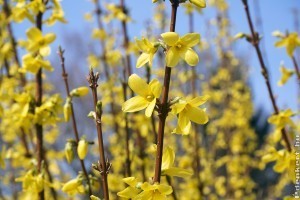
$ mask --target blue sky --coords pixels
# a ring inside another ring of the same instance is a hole
[[[292,8],[298,8],[300,11],[300,4],[299,0],[259,0],[264,28],[264,41],[268,57],[269,69],[271,77],[271,83],[276,95],[280,108],[297,108],[297,83],[295,77],[288,82],[284,87],[278,87],[277,82],[280,77],[279,67],[281,61],[284,61],[287,68],[293,68],[292,64],[284,49],[275,48],[273,45],[276,39],[270,35],[275,30],[285,31],[286,30],[294,31],[294,19],[292,13]],[[94,9],[91,1],[83,0],[62,0],[62,4],[69,24],[59,24],[43,29],[46,31],[54,31],[57,35],[57,40],[54,48],[62,42],[62,35],[66,31],[73,31],[86,34],[86,38],[91,36],[86,30],[91,28],[92,24],[86,22],[83,17],[85,13],[92,11]],[[255,104],[262,106],[268,110],[272,111],[265,84],[260,72],[259,64],[254,49],[244,41],[238,41],[236,46],[239,51],[249,54],[250,58],[249,62],[250,68],[250,82],[253,88]],[[155,4],[151,4],[151,0],[125,0],[127,6],[133,19],[135,19],[134,23],[129,24],[129,33],[131,37],[140,36],[144,27],[145,21],[151,18]],[[242,4],[240,0],[228,0],[230,7],[229,12],[233,27],[232,34],[240,32],[249,32],[248,26]],[[215,9],[211,8],[203,9],[204,15],[196,15],[195,24],[195,32],[205,33],[204,20],[215,16]],[[177,28],[178,33],[186,33],[188,29],[187,24],[187,18],[184,14],[184,8],[179,8]],[[29,23],[18,24],[13,27],[17,32],[17,36],[23,38]],[[253,0],[249,0],[252,16],[254,16],[253,7]],[[168,7],[170,7],[170,2],[166,1]]]

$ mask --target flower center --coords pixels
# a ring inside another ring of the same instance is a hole
[[[153,95],[149,95],[145,98],[149,101],[152,101],[153,99]]]

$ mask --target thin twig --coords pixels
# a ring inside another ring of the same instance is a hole
[[[274,111],[275,114],[279,114],[279,111],[271,85],[269,79],[269,75],[263,59],[263,58],[259,45],[259,41],[260,41],[258,33],[256,32],[255,31],[250,14],[250,13],[247,0],[242,0],[247,17],[248,23],[251,31],[252,37],[252,44],[255,48],[259,61],[261,69],[261,72],[265,80],[267,87],[269,95]],[[285,128],[284,128],[280,130],[282,131],[281,132],[286,145],[287,150],[290,152],[292,151],[292,148],[289,136],[288,135]]]
[[[299,84],[300,86],[300,72],[298,64],[294,55],[293,57],[292,55],[292,59],[295,71],[296,71],[297,79],[298,77]]]
[[[100,172],[102,179],[102,187],[104,195],[104,200],[109,200],[109,192],[108,187],[107,176],[109,172],[110,167],[110,163],[105,159],[104,145],[103,143],[102,124],[101,120],[102,114],[102,105],[99,105],[100,102],[98,102],[97,91],[99,75],[98,73],[94,74],[93,70],[91,69],[87,78],[90,87],[92,91],[94,105],[95,115],[95,121],[97,130],[98,140],[99,154],[100,158],[100,162],[98,162],[97,170]]]
[[[69,86],[68,79],[68,75],[65,69],[65,63],[64,50],[60,47],[59,46],[58,54],[60,59],[62,70],[62,76],[64,81],[67,94],[69,98],[71,98]],[[70,103],[72,123],[73,128],[74,132],[75,139],[78,146],[79,138],[79,134],[78,132],[76,120],[74,111],[73,102],[71,101]],[[89,177],[84,163],[84,160],[79,159],[80,161],[81,167],[84,174],[85,175],[88,186],[89,197],[90,196],[92,195],[92,190]]]

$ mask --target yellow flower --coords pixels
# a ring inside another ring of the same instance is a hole
[[[50,53],[50,48],[48,45],[54,41],[56,37],[55,34],[51,33],[49,33],[43,36],[41,31],[38,28],[34,27],[27,30],[26,34],[28,38],[28,41],[24,43],[27,50],[33,53],[38,52],[43,56],[48,56]]]
[[[157,51],[158,50],[158,46],[153,43],[149,42],[149,40],[145,38],[143,38],[140,40],[136,39],[136,43],[138,48],[143,52],[139,57],[137,61],[136,66],[138,68],[142,67],[144,65],[149,62],[149,66],[152,67],[153,59],[154,55]]]
[[[111,4],[107,4],[106,7],[109,12],[108,15],[105,16],[104,20],[107,22],[109,22],[114,19],[117,19],[121,21],[125,21],[127,22],[131,20],[129,16],[128,16],[123,12],[122,8],[112,3]]]
[[[281,78],[278,82],[279,87],[280,86],[284,85],[295,72],[292,70],[290,70],[286,68],[283,66],[280,67],[281,74]]]
[[[189,33],[180,38],[177,33],[173,32],[162,33],[161,35],[165,43],[170,47],[167,52],[166,58],[166,62],[167,66],[172,67],[176,66],[180,60],[180,58],[184,60],[191,66],[195,66],[199,63],[199,58],[197,54],[191,47],[195,46],[196,45],[200,42],[200,34],[194,33]]]
[[[30,72],[34,74],[36,74],[41,67],[47,70],[52,71],[53,71],[53,67],[51,65],[49,61],[45,60],[40,56],[39,55],[35,57],[34,58],[32,54],[27,54],[22,57],[23,66],[24,67],[20,69],[20,72]]]
[[[117,195],[123,198],[130,199],[135,199],[135,197],[139,194],[140,190],[140,189],[137,188],[138,184],[139,184],[138,180],[134,177],[126,177],[128,178],[123,178],[123,182],[124,182],[128,185],[129,185],[128,187],[121,191],[117,193]]]
[[[88,94],[89,88],[87,87],[83,87],[85,86],[74,89],[70,92],[70,95],[73,97],[79,97],[84,96]]]
[[[141,185],[141,189],[143,190],[137,197],[133,199],[140,200],[145,200],[143,199],[152,200],[160,200],[167,199],[167,195],[170,195],[173,191],[172,187],[168,185],[164,185],[157,183],[155,183],[152,185],[147,182],[146,182]]]
[[[175,167],[173,167],[175,159],[175,153],[173,149],[171,147],[167,146],[164,150],[162,160],[162,165],[161,169],[162,171],[162,175],[175,176],[184,178],[192,175],[193,174],[191,171]]]
[[[24,176],[16,178],[15,181],[18,182],[22,182],[22,187],[24,191],[27,191],[32,192],[37,194],[38,193],[44,189],[44,185],[50,186],[51,188],[51,184],[45,180],[42,174],[36,174],[34,170],[29,170]]]
[[[206,124],[208,121],[208,117],[204,109],[198,107],[203,104],[207,101],[209,97],[207,96],[199,96],[201,97],[196,97],[190,100],[188,100],[180,99],[179,102],[172,106],[172,111],[174,114],[178,114],[178,123],[177,128],[172,132],[186,135],[189,134],[191,126],[191,121],[192,121],[198,124]]]
[[[78,157],[82,160],[85,158],[88,152],[88,142],[86,140],[82,139],[81,139],[78,143],[77,149]]]
[[[71,196],[74,195],[78,193],[83,194],[85,190],[84,191],[84,186],[82,185],[82,181],[80,179],[76,178],[74,179],[73,179],[64,184],[62,188],[62,191],[66,193]]]
[[[204,8],[206,7],[206,1],[204,0],[188,0],[193,4],[197,6],[197,7]]]
[[[290,33],[288,36],[283,38],[275,43],[275,46],[278,47],[286,47],[286,50],[289,56],[292,57],[295,49],[300,46],[300,38],[299,38],[297,33]]]
[[[129,87],[136,93],[139,94],[123,103],[122,110],[125,112],[134,112],[142,110],[146,108],[145,115],[149,118],[152,114],[156,104],[156,99],[159,98],[159,97],[161,93],[162,87],[158,80],[154,79],[148,84],[136,74],[132,74],[129,78],[128,83]]]
[[[276,129],[281,129],[285,127],[285,126],[289,124],[289,125],[294,126],[294,124],[292,120],[290,119],[294,114],[291,109],[286,109],[288,110],[282,111],[278,114],[275,114],[271,116],[268,118],[268,122],[275,125],[276,127]]]

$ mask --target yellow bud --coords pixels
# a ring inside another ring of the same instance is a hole
[[[197,7],[204,8],[206,7],[206,3],[205,0],[188,0],[193,4],[197,6]]]
[[[85,158],[88,152],[88,143],[84,140],[80,140],[78,143],[77,151],[78,155],[78,157],[82,160]]]
[[[78,87],[80,88],[73,89],[70,93],[71,96],[80,97],[80,96],[84,96],[88,94],[88,89],[89,91],[88,87]]]
[[[81,185],[81,184],[80,180],[76,179],[73,179],[64,184],[63,188],[62,189],[63,192],[67,192],[69,191],[76,190],[77,187]]]
[[[154,3],[158,2],[158,0],[152,0],[152,3]]]
[[[65,146],[65,155],[68,162],[69,163],[71,163],[74,158],[74,154],[72,146],[72,143],[71,142],[67,142]]]
[[[67,101],[64,106],[64,117],[66,122],[68,122],[70,118],[71,112],[71,106],[70,101],[67,100]]]

